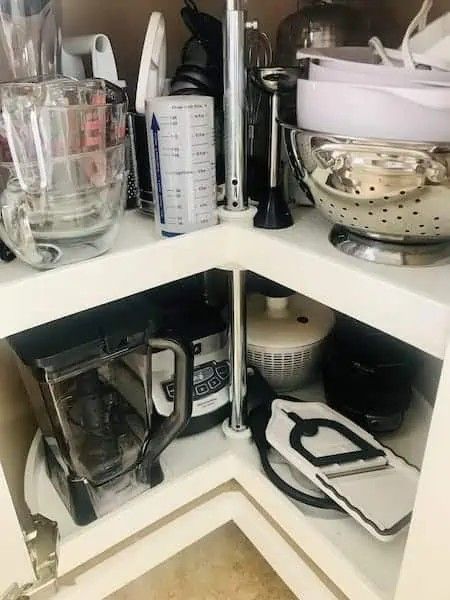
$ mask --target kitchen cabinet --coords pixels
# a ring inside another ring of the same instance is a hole
[[[330,227],[314,209],[301,208],[295,215],[295,227],[282,231],[255,230],[228,223],[173,239],[160,240],[149,220],[132,211],[126,215],[118,241],[111,252],[92,260],[40,273],[17,261],[0,265],[0,340],[35,326],[212,269],[254,272],[400,339],[437,360],[442,365],[436,397],[425,398],[418,390],[401,430],[384,440],[392,449],[422,469],[412,522],[394,541],[380,543],[349,517],[306,507],[287,498],[271,484],[261,471],[259,458],[249,437],[225,437],[221,427],[173,442],[162,455],[165,481],[88,526],[76,527],[42,468],[41,448],[24,389],[20,386],[6,347],[0,350],[0,500],[2,541],[0,545],[0,594],[10,588],[9,599],[46,596],[64,600],[103,598],[228,521],[234,521],[298,597],[307,600],[349,599],[354,600],[449,600],[450,594],[447,565],[450,519],[447,514],[450,489],[448,470],[450,406],[450,265],[421,268],[396,268],[360,261],[340,253],[328,241]],[[123,76],[131,82],[135,79],[141,43],[130,44],[129,31],[142,40],[149,10],[161,8],[169,11],[170,65],[173,70],[186,33],[178,17],[179,6],[149,5],[141,0],[125,3],[116,0],[106,13],[101,3],[85,1],[78,3],[65,2],[65,34],[77,34],[106,28],[119,52]],[[295,0],[250,2],[272,37],[280,18],[295,8]],[[323,400],[323,391],[318,383],[299,392],[304,400]],[[204,0],[200,7],[221,13],[223,2]],[[406,18],[398,3],[398,23]]]
[[[153,232],[152,222],[132,212],[126,215],[120,238],[110,254],[41,274],[16,261],[0,268],[1,337],[92,307],[214,268],[250,270],[389,333],[444,362],[434,407],[418,393],[402,429],[385,442],[415,465],[423,465],[412,525],[392,542],[378,542],[351,519],[333,513],[325,514],[292,502],[270,484],[261,472],[256,451],[248,439],[227,439],[220,427],[196,436],[175,441],[165,452],[162,459],[168,475],[165,482],[86,527],[75,526],[45,475],[38,472],[35,486],[24,491],[32,506],[45,507],[45,516],[56,522],[59,533],[57,576],[61,586],[55,598],[102,598],[229,520],[234,520],[296,594],[304,598],[349,598],[359,600],[449,599],[450,587],[446,573],[446,548],[450,533],[446,502],[450,487],[447,473],[450,378],[450,355],[447,350],[450,328],[450,265],[427,268],[398,268],[363,262],[338,252],[328,243],[329,226],[314,209],[298,209],[293,229],[275,232],[247,229],[229,223],[169,240],[160,240]],[[24,475],[24,460],[17,460],[17,474],[5,458],[19,448],[22,435],[29,435],[29,421],[25,416],[14,420],[14,434],[1,452],[0,499],[3,538],[0,557],[0,588],[33,581],[37,540],[33,540],[33,524],[23,515],[23,494],[16,484]],[[16,400],[20,390],[12,385],[9,393],[0,391],[0,423]],[[304,399],[322,399],[322,390],[317,384],[300,393]],[[39,448],[35,437],[27,467],[38,461]],[[64,585],[77,580],[77,586]]]

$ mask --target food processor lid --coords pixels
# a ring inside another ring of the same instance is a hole
[[[263,296],[258,293],[248,298],[247,335],[248,345],[264,346],[276,349],[297,348],[320,342],[328,335],[334,325],[335,319],[333,311],[327,307],[304,296],[296,294],[286,298],[272,298]]]
[[[31,368],[53,373],[65,371],[85,361],[105,357],[127,347],[131,350],[145,343],[151,335],[155,334],[161,327],[162,318],[160,309],[150,302],[146,296],[141,294],[57,320],[10,337],[8,341],[22,361]]]

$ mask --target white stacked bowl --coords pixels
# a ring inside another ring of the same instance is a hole
[[[311,61],[309,79],[299,79],[297,90],[297,118],[299,128],[307,130],[353,137],[416,142],[430,141],[447,144],[450,140],[450,72],[440,70],[408,69],[400,67],[373,64],[369,62],[370,53],[364,48],[348,48],[325,52],[315,51],[300,52],[298,56],[307,56],[311,59],[316,59],[315,63]]]

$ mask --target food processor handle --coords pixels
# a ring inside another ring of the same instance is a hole
[[[145,470],[152,465],[167,446],[178,436],[188,423],[192,414],[193,382],[193,352],[191,347],[181,340],[173,337],[169,339],[156,338],[150,339],[149,344],[152,349],[161,350],[171,350],[175,356],[175,386],[174,409],[170,417],[164,419],[154,436],[150,435],[147,444],[144,448],[142,465]]]

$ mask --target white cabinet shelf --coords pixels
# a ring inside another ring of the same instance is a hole
[[[332,227],[314,208],[298,209],[294,215],[296,222],[294,227],[281,231],[252,230],[244,262],[246,267],[366,323],[407,342],[439,358],[443,358],[450,331],[450,265],[431,267],[398,267],[375,264],[348,256],[333,247],[327,238]]]
[[[33,487],[35,494],[30,503],[33,512],[38,510],[58,522],[61,538],[59,557],[59,571],[62,575],[218,486],[235,479],[253,499],[347,596],[360,600],[388,600],[394,597],[407,536],[407,529],[392,542],[379,542],[354,521],[335,512],[309,508],[291,501],[274,487],[261,472],[258,456],[254,446],[247,442],[226,440],[220,427],[203,434],[175,441],[163,454],[163,467],[166,471],[165,482],[123,506],[109,515],[85,527],[75,526],[47,477],[41,461]],[[421,465],[431,414],[431,407],[422,397],[416,397],[400,432],[388,437],[387,444],[414,464]],[[316,400],[323,397],[320,386],[313,386],[299,395],[306,400]]]
[[[220,243],[214,241],[221,238],[224,225],[168,240],[161,239],[156,235],[153,221],[132,210],[126,214],[116,245],[111,251],[97,258],[43,272],[39,272],[17,260],[0,266],[0,308],[2,312],[0,323],[0,338],[99,305],[125,297],[212,268],[223,261],[224,253]]]
[[[450,330],[450,265],[418,268],[377,265],[346,256],[331,246],[328,240],[330,226],[316,210],[304,208],[295,211],[296,226],[279,232],[243,228],[227,224],[168,240],[161,240],[155,235],[153,221],[134,213],[127,214],[116,247],[102,257],[42,273],[37,272],[17,261],[0,267],[0,306],[3,314],[0,323],[0,338],[39,324],[216,267],[248,269],[293,289],[395,336],[439,358],[443,357]]]

